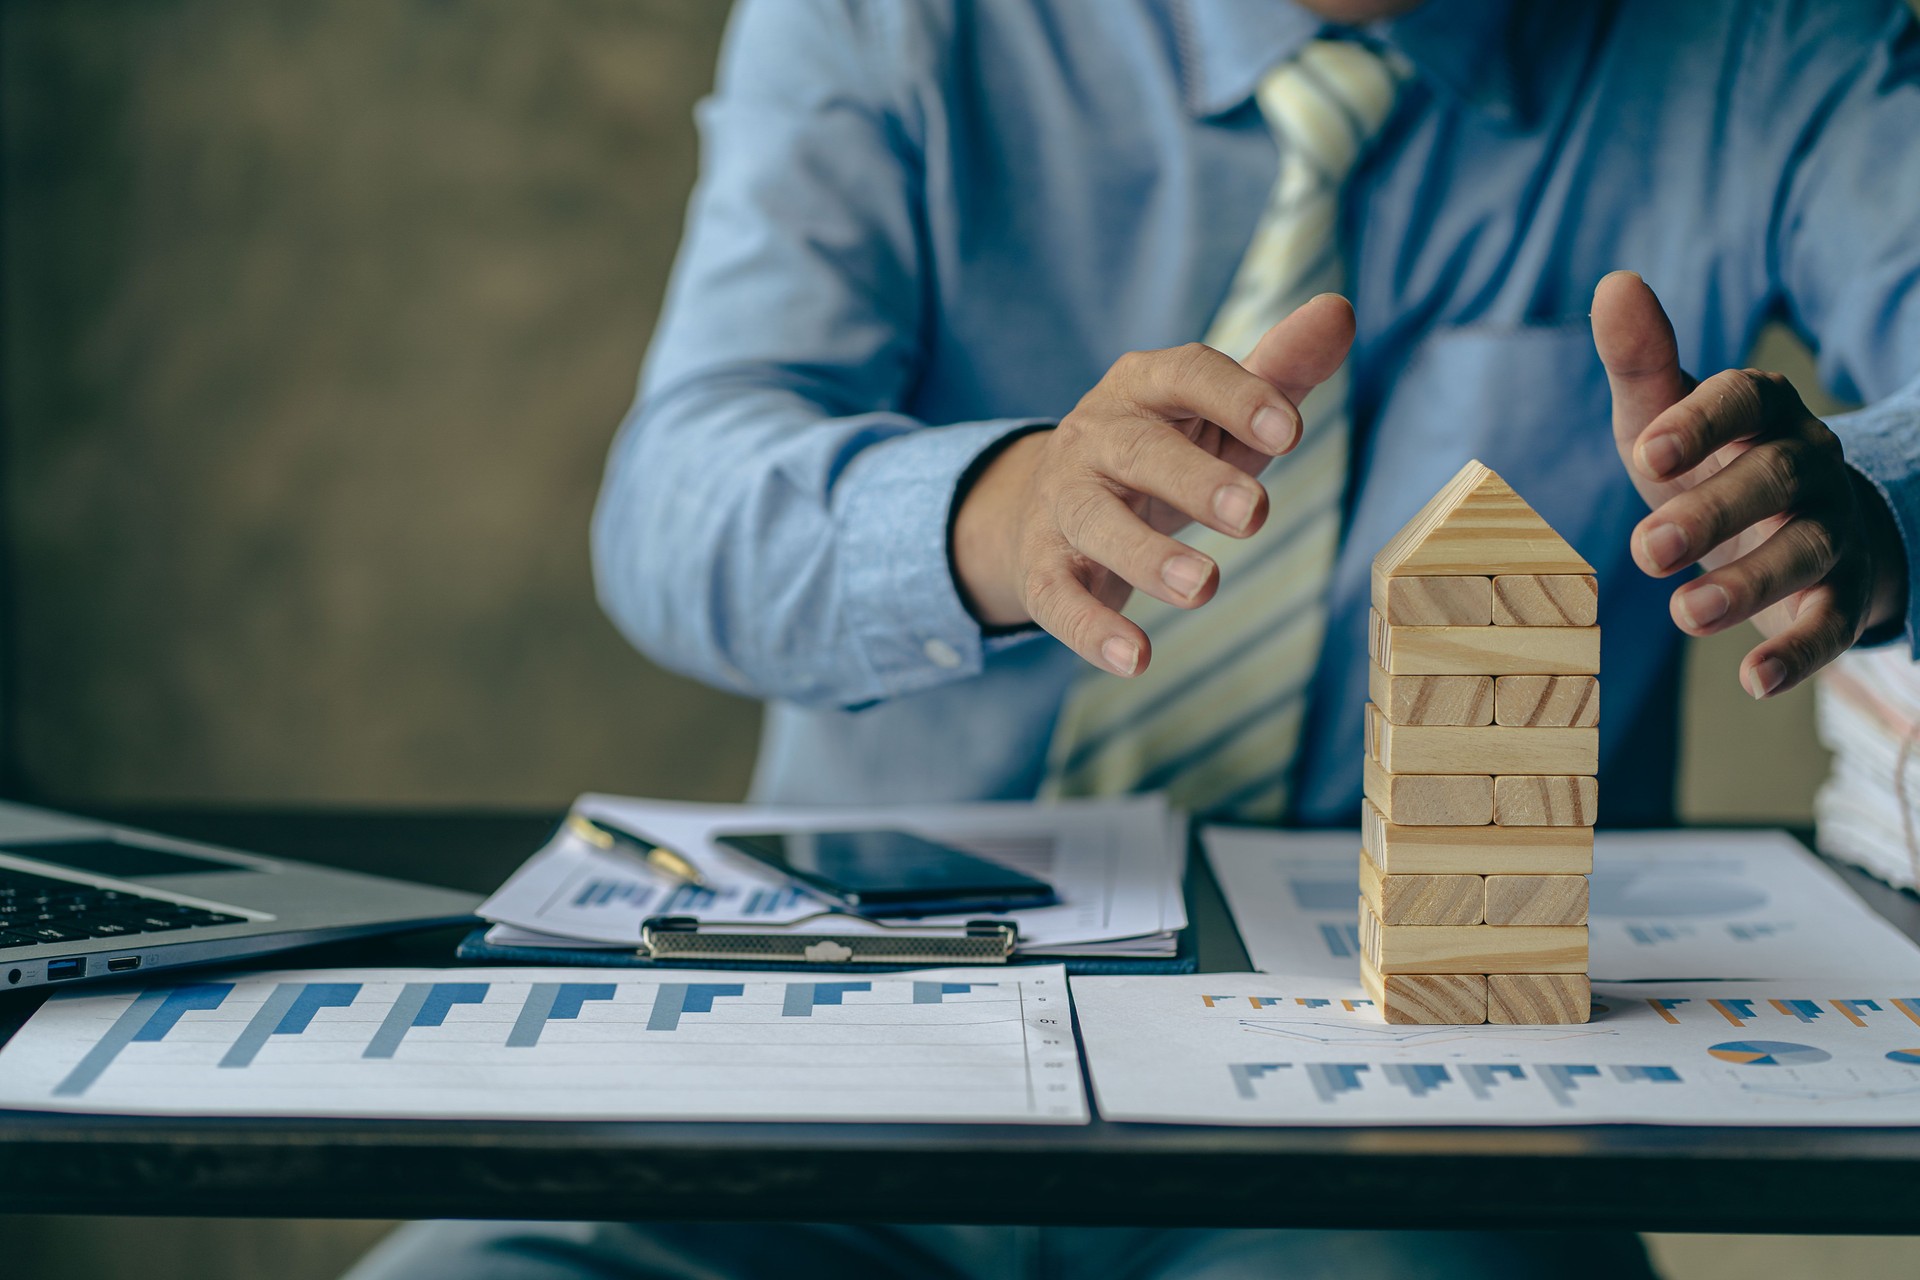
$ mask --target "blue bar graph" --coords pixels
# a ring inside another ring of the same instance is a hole
[[[598,907],[631,905],[642,909],[654,893],[654,887],[641,881],[621,879],[615,880],[596,878],[587,881],[574,897],[572,905],[576,907]]]
[[[84,1093],[130,1043],[162,1041],[187,1011],[216,1009],[233,990],[233,983],[208,983],[142,992],[53,1091],[56,1096],[77,1096]]]
[[[1358,925],[1354,924],[1321,923],[1318,927],[1330,955],[1337,958],[1353,957],[1359,955]]]
[[[1660,924],[1627,924],[1625,929],[1630,939],[1638,945],[1649,946],[1690,936],[1694,931],[1691,926],[1676,926]]]
[[[725,997],[738,997],[744,995],[744,985],[737,983],[664,983],[659,986],[646,1028],[650,1031],[672,1031],[677,1029],[683,1014],[712,1012],[715,999]]]
[[[1811,1023],[1822,1017],[1824,1012],[1815,1000],[1793,999],[1781,1000],[1777,999],[1770,1002],[1780,1012],[1794,1017],[1802,1023]]]
[[[1382,1071],[1389,1083],[1406,1089],[1413,1098],[1419,1099],[1435,1091],[1450,1080],[1450,1073],[1445,1066],[1437,1064],[1413,1064],[1391,1063],[1383,1066]]]
[[[871,982],[801,982],[786,984],[782,1013],[784,1017],[808,1017],[818,1006],[841,1006],[844,995],[850,992],[870,992]]]
[[[457,1004],[476,1004],[484,1002],[490,985],[485,983],[410,983],[405,985],[362,1054],[366,1059],[391,1059],[410,1030],[416,1027],[437,1027],[443,1025],[451,1007]]]
[[[668,915],[681,913],[698,914],[712,905],[716,897],[716,891],[709,887],[690,884],[679,884],[667,893],[657,910],[658,914]]]
[[[359,983],[279,983],[273,990],[219,1062],[220,1068],[243,1068],[249,1066],[273,1035],[298,1035],[306,1031],[319,1009],[351,1006],[361,990]]]
[[[1572,1094],[1579,1089],[1579,1080],[1583,1078],[1598,1078],[1601,1074],[1597,1066],[1581,1064],[1541,1064],[1536,1069],[1543,1085],[1559,1106],[1569,1107],[1573,1106]]]
[[[1360,1075],[1371,1069],[1365,1064],[1321,1063],[1307,1063],[1306,1069],[1316,1094],[1322,1103],[1332,1103],[1343,1093],[1357,1091],[1361,1088]]]
[[[585,1002],[613,1000],[616,992],[615,983],[534,983],[531,987],[506,1041],[506,1047],[533,1047],[537,1045],[548,1021],[577,1019]]]
[[[1239,1097],[1246,1100],[1253,1100],[1256,1096],[1253,1082],[1292,1065],[1285,1063],[1238,1063],[1229,1065],[1228,1070],[1236,1092]]]
[[[1738,941],[1754,941],[1775,937],[1791,929],[1791,923],[1776,924],[1766,923],[1733,923],[1725,926],[1728,935]]]
[[[967,994],[977,987],[998,987],[998,983],[931,982],[915,981],[913,985],[913,993],[912,1004],[941,1004],[945,995]]]
[[[1313,997],[1299,997],[1295,999],[1296,1005],[1311,1009],[1317,1009],[1329,1007],[1332,1003],[1329,999]]]
[[[1459,1067],[1459,1071],[1470,1092],[1477,1100],[1487,1100],[1495,1087],[1505,1080],[1523,1081],[1527,1078],[1520,1064],[1508,1063],[1492,1064],[1470,1064]]]
[[[1681,1083],[1682,1079],[1676,1069],[1669,1066],[1614,1065],[1608,1068],[1614,1078],[1622,1082]]]

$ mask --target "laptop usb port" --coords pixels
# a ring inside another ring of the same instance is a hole
[[[108,959],[106,966],[107,971],[111,973],[117,973],[133,971],[139,967],[141,962],[141,956],[125,956]]]
[[[50,982],[81,977],[85,971],[85,961],[82,957],[49,961],[46,967],[46,980]]]

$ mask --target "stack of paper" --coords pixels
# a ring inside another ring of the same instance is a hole
[[[1920,732],[1920,669],[1897,648],[1846,654],[1820,676],[1817,694],[1818,727],[1822,742],[1835,753],[1831,775],[1816,797],[1817,844],[1823,853],[1854,863],[1895,886],[1914,887],[1920,878],[1920,763],[1913,759]]]
[[[891,808],[787,808],[710,805],[585,795],[574,810],[645,836],[690,858],[702,872],[704,885],[687,885],[630,858],[604,852],[562,830],[484,904],[478,913],[492,924],[486,940],[494,946],[636,948],[645,919],[666,915],[756,923],[818,933],[845,932],[845,918],[803,921],[829,906],[771,871],[716,844],[715,837],[730,832],[895,828],[905,830],[1023,871],[1054,886],[1059,905],[1003,913],[1019,927],[1019,956],[1126,958],[1171,957],[1187,922],[1182,888],[1186,845],[1185,822],[1157,795],[1054,804],[999,803]],[[967,916],[928,917],[918,923],[943,926],[966,923]]]

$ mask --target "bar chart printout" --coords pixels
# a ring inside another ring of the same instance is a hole
[[[298,1116],[1084,1123],[1087,1119],[1067,984],[1060,966],[924,971],[837,980],[801,974],[690,971],[609,980],[605,970],[515,969],[288,971],[130,991],[57,993],[0,1052],[0,1107],[138,1114]]]
[[[1146,978],[1093,976],[1072,980],[1075,1009],[1099,1109],[1106,1120],[1247,1125],[1460,1125],[1632,1123],[1736,1125],[1920,1125],[1920,982],[1867,978],[1795,982],[1595,983],[1592,1022],[1559,1026],[1426,1026],[1385,1024],[1358,983],[1310,975],[1207,974]]]

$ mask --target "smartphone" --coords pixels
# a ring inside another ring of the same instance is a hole
[[[870,916],[952,914],[1054,905],[1059,900],[1048,883],[990,861],[900,830],[876,829],[797,832],[738,833],[715,836],[715,842],[777,871],[846,909]]]

